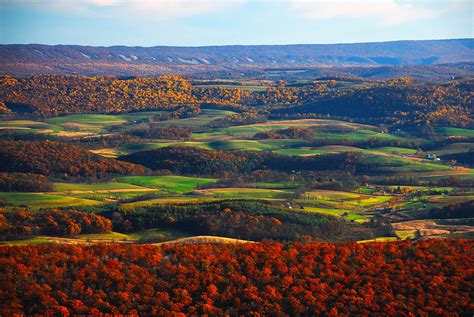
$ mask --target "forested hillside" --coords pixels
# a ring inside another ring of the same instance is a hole
[[[228,118],[228,123],[223,122],[219,124],[238,125],[265,121],[266,119],[339,118],[404,126],[445,125],[468,127],[473,124],[472,117],[473,102],[472,93],[474,85],[472,80],[463,80],[446,83],[425,83],[406,78],[386,81],[362,82],[348,82],[343,79],[311,81],[301,84],[290,82],[278,81],[257,89],[248,89],[238,84],[232,85],[218,85],[210,83],[206,85],[193,85],[187,80],[178,76],[167,76],[152,78],[135,78],[56,76],[35,76],[26,78],[2,77],[0,81],[0,109],[5,115],[22,114],[30,114],[50,116],[77,113],[123,113],[156,110],[174,110],[166,115],[157,116],[155,120],[166,120],[196,116],[201,112],[200,107],[233,110],[240,113]]]
[[[121,157],[120,160],[136,164],[142,165],[154,170],[169,170],[174,173],[183,174],[216,175],[227,175],[248,173],[253,171],[266,169],[290,172],[295,170],[318,171],[330,170],[349,171],[355,171],[358,155],[351,153],[330,154],[322,156],[303,157],[274,154],[269,152],[253,151],[237,151],[233,152],[223,151],[216,151],[193,147],[177,147],[166,147],[154,150],[139,152]]]
[[[411,125],[438,124],[468,126],[473,125],[472,114],[474,103],[472,93],[474,86],[474,82],[471,80],[462,82],[456,82],[444,85],[435,84],[419,85],[409,81],[389,82],[383,85],[350,91],[334,96],[317,100],[309,100],[300,107],[296,107],[275,111],[275,113],[286,115],[293,118],[303,118],[312,114],[327,114],[355,118],[364,118],[368,121],[384,121],[388,123],[399,125]]]
[[[28,141],[0,141],[0,172],[7,172],[33,173],[66,178],[72,177],[97,179],[109,175],[140,174],[144,174],[144,167],[132,164],[98,156],[78,147],[62,143],[47,141],[42,142]]]
[[[63,211],[61,210],[47,210],[34,212],[21,210],[7,211],[0,210],[0,240],[7,240],[22,239],[32,237],[39,235],[44,235],[70,237],[75,237],[80,234],[93,233],[105,233],[110,232],[112,228],[112,224],[110,220],[94,214],[72,210]]]
[[[188,82],[178,76],[168,76],[153,78],[137,78],[129,80],[119,80],[113,77],[96,77],[92,78],[69,76],[36,76],[23,79],[17,79],[10,77],[4,77],[1,81],[1,101],[11,106],[12,110],[18,110],[22,112],[34,112],[38,114],[51,114],[109,112],[124,112],[163,109],[168,109],[180,105],[191,102],[191,87]]]
[[[2,262],[0,314],[4,315],[23,314],[72,314],[95,315],[101,314],[154,315],[291,315],[329,315],[453,315],[468,316],[472,311],[472,289],[473,243],[465,240],[430,240],[430,241],[369,244],[344,243],[340,244],[285,244],[271,243],[232,245],[195,245],[155,246],[97,245],[93,246],[63,245],[8,247],[0,248]]]

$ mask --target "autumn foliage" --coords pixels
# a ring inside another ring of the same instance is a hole
[[[250,91],[245,89],[213,86],[194,86],[187,80],[178,76],[164,76],[152,78],[136,77],[122,79],[111,76],[86,77],[82,76],[41,75],[24,78],[16,78],[8,76],[0,77],[0,113],[29,113],[45,115],[53,115],[77,113],[117,113],[150,110],[167,110],[180,109],[173,114],[180,117],[198,114],[200,105],[213,105],[230,106],[235,110],[242,108],[264,110],[257,117],[264,115],[269,118],[278,119],[286,118],[295,119],[320,117],[351,118],[363,122],[374,122],[394,124],[400,126],[438,125],[469,126],[473,125],[472,114],[472,91],[474,84],[472,80],[461,80],[448,83],[419,83],[407,78],[402,78],[355,86],[341,89],[339,81],[330,80],[290,86],[281,81],[263,91]],[[241,117],[233,121],[242,121]]]
[[[0,211],[0,240],[8,240],[26,238],[41,235],[68,237],[74,237],[80,234],[97,233],[106,233],[111,231],[112,227],[112,222],[108,219],[98,215],[72,210],[63,211],[52,209],[53,210],[33,211]]]
[[[47,177],[38,174],[22,173],[0,173],[0,191],[7,192],[39,192],[52,191],[53,187],[51,182],[48,181]]]
[[[430,125],[448,125],[469,126],[473,124],[472,115],[472,107],[473,103],[472,92],[474,84],[473,80],[454,82],[447,84],[415,84],[407,80],[400,79],[383,82],[373,87],[352,88],[342,91],[332,92],[329,97],[318,98],[306,97],[300,106],[276,109],[273,116],[283,118],[303,118],[318,114],[325,114],[347,118],[355,118],[359,121],[392,123],[399,126]],[[303,92],[309,88],[302,88]]]
[[[118,211],[113,210],[105,211],[100,215],[112,219],[114,230],[125,233],[161,227],[165,227],[193,233],[197,235],[210,235],[257,241],[280,241],[318,239],[318,240],[335,238],[343,230],[345,222],[333,216],[314,213],[292,211],[264,201],[230,199],[213,202],[169,204],[158,204],[129,210],[120,207]]]
[[[170,316],[200,315],[291,316],[357,316],[423,316],[470,315],[474,309],[473,286],[474,243],[466,240],[426,240],[417,242],[374,243],[370,244],[345,243],[339,244],[324,243],[294,244],[265,243],[232,245],[186,245],[164,246],[96,245],[92,246],[70,245],[28,246],[17,247],[5,246],[0,248],[0,314],[6,316],[17,314],[65,315],[69,314],[90,315],[112,314]]]
[[[315,131],[311,129],[307,128],[298,128],[292,127],[290,128],[277,130],[257,132],[253,138],[260,139],[305,139],[309,140],[314,139],[315,135]]]
[[[49,141],[38,142],[32,141],[0,141],[0,172],[7,172],[34,173],[50,176],[69,177],[90,178],[94,179],[110,175],[140,174],[144,173],[144,167],[103,157],[69,144]]]
[[[260,151],[230,151],[210,150],[196,147],[180,146],[170,146],[151,150],[142,151],[119,157],[119,159],[128,162],[142,165],[154,170],[169,170],[174,173],[227,176],[233,173],[247,173],[257,170],[274,170],[290,172],[294,170],[317,171],[329,170],[354,171],[358,160],[359,156],[353,153],[342,153],[322,155],[310,157],[303,157],[284,155],[270,152]]]
[[[153,78],[134,78],[122,80],[115,77],[56,76],[43,75],[18,79],[8,76],[0,78],[0,100],[13,109],[42,114],[95,113],[95,112],[110,113],[137,111],[148,109],[169,109],[191,101],[191,84],[179,76],[165,76]]]

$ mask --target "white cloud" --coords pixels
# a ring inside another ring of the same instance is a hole
[[[410,1],[406,0],[402,1],[390,0],[290,0],[289,3],[291,9],[302,14],[305,18],[312,19],[354,18],[375,20],[378,25],[385,26],[390,26],[423,19],[434,17],[440,13],[439,6],[429,6],[430,2],[421,1]],[[431,4],[435,3],[437,1],[432,1]]]
[[[15,5],[35,6],[42,9],[86,13],[92,13],[100,10],[101,13],[112,15],[118,17],[141,17],[162,20],[178,17],[199,15],[218,11],[243,4],[246,0],[0,0],[0,7]]]

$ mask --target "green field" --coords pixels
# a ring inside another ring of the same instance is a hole
[[[454,154],[459,153],[465,153],[470,151],[474,151],[474,143],[453,143],[445,146],[441,148],[431,151],[430,152],[436,155]]]
[[[141,239],[160,239],[164,241],[166,240],[166,241],[189,236],[190,235],[186,233],[178,230],[163,228],[157,228],[155,229],[150,229],[138,232],[132,233],[128,235],[131,238],[136,240]]]
[[[178,193],[184,193],[192,191],[196,189],[198,185],[208,184],[213,183],[217,180],[214,179],[206,178],[186,177],[182,176],[127,176],[125,177],[116,178],[118,182],[131,184],[158,189],[162,191],[166,191]]]
[[[304,210],[306,212],[311,212],[341,217],[346,217],[344,218],[350,221],[363,220],[367,218],[365,216],[354,213],[350,210],[334,209],[327,208],[309,207],[305,207]]]
[[[202,139],[211,138],[217,136],[228,136],[241,139],[252,138],[256,133],[261,132],[269,131],[277,129],[284,129],[292,127],[299,127],[312,128],[322,133],[317,133],[317,137],[322,138],[334,138],[357,139],[364,140],[370,138],[382,138],[403,139],[400,137],[392,135],[379,133],[371,130],[364,130],[367,126],[332,120],[306,119],[301,120],[285,121],[269,121],[265,123],[255,124],[243,126],[237,126],[233,127],[207,130],[195,133],[196,139]],[[331,130],[336,129],[340,129],[348,133],[324,133],[327,129]]]
[[[130,124],[134,124],[139,120],[143,120],[160,113],[160,111],[154,111],[150,112],[141,112],[115,115],[105,114],[74,114],[61,116],[57,117],[49,118],[44,121],[18,120],[0,121],[0,130],[5,129],[14,130],[18,132],[48,134],[63,137],[73,137],[88,136],[97,134],[108,133],[111,127]]]
[[[118,124],[125,123],[126,120],[116,115],[94,114],[75,114],[71,115],[67,115],[48,119],[47,122],[55,124],[60,124],[77,123],[99,125],[103,125]]]
[[[207,149],[211,148],[207,142],[180,141],[173,142],[167,141],[161,142],[139,143],[130,144],[123,146],[115,148],[106,148],[97,150],[93,150],[92,152],[106,157],[111,157],[115,158],[119,156],[124,155],[131,154],[137,152],[151,150],[169,146],[185,146],[198,147]]]
[[[132,233],[126,234],[115,232],[106,233],[102,234],[82,234],[77,237],[78,239],[87,240],[122,240],[135,241],[141,239],[171,240],[184,237],[189,236],[189,235],[183,232],[177,230],[161,228],[157,228],[155,229],[149,229]]]
[[[279,147],[278,145],[252,140],[226,140],[222,141],[214,141],[208,142],[209,147],[218,150],[233,150],[237,149],[244,150],[271,150]]]
[[[76,136],[92,134],[106,133],[110,127],[125,124],[126,120],[117,115],[89,114],[72,114],[74,115],[69,115],[52,118],[45,120],[49,123],[61,126],[65,132],[57,134],[60,136]]]
[[[17,132],[26,133],[49,134],[55,134],[59,133],[64,130],[64,127],[54,124],[49,124],[44,122],[27,120],[11,120],[9,121],[0,121],[0,130],[11,130]]]
[[[116,232],[109,232],[111,233],[91,234],[82,234],[77,237],[80,239],[88,239],[101,240],[106,239],[125,240],[131,240],[131,239],[130,235]]]
[[[17,206],[25,206],[29,207],[33,209],[46,208],[62,207],[85,206],[89,206],[101,204],[99,202],[92,200],[73,197],[40,193],[10,193],[0,192],[0,201],[4,201],[5,204]]]
[[[434,180],[438,179],[454,177],[457,179],[474,179],[474,169],[462,168],[464,169],[449,169],[441,171],[426,172],[408,173],[403,173],[404,176],[409,177],[415,177],[421,180]]]
[[[291,190],[268,189],[250,188],[217,188],[215,189],[200,190],[199,193],[203,195],[218,198],[227,198],[250,199],[284,199],[288,197],[292,192]]]
[[[111,182],[105,183],[94,183],[90,184],[84,183],[53,183],[53,190],[58,192],[75,191],[86,191],[109,190],[117,190],[140,189],[144,189],[145,187],[135,185],[127,183]]]
[[[158,228],[156,229],[152,229],[126,234],[115,232],[96,234],[82,234],[72,238],[65,238],[45,236],[40,236],[28,239],[5,241],[0,241],[0,245],[35,245],[51,243],[72,243],[76,244],[87,243],[110,242],[126,242],[124,243],[136,242],[140,240],[148,240],[153,242],[168,241],[186,237],[190,235],[177,230]]]
[[[405,139],[402,137],[385,133],[381,133],[370,130],[357,130],[350,133],[318,133],[316,138],[333,139],[346,139],[350,140],[359,141],[366,140],[370,138],[378,139],[401,140]]]
[[[273,182],[261,182],[251,183],[250,182],[249,187],[261,188],[270,189],[292,189],[300,187],[307,186],[309,182],[303,181],[275,181]]]
[[[436,128],[435,131],[446,136],[453,136],[470,137],[474,137],[474,130],[450,127],[442,127],[440,128]]]
[[[456,203],[464,201],[474,200],[474,195],[464,195],[460,196],[450,195],[436,195],[432,196],[429,196],[428,202],[446,204]]]
[[[316,198],[320,199],[337,200],[357,199],[358,198],[362,196],[360,195],[355,193],[339,191],[329,190],[313,190],[315,191],[310,191],[305,193],[305,196],[309,198],[310,199]]]
[[[17,240],[5,241],[0,241],[0,245],[29,245],[31,246],[43,244],[52,243],[52,241],[49,237],[45,237],[39,236],[41,237],[36,237],[28,239]]]
[[[303,147],[301,148],[296,148],[282,149],[274,151],[276,153],[287,155],[302,155],[306,156],[311,155],[316,155],[330,153],[334,153],[329,151],[312,148]]]
[[[359,243],[365,243],[382,242],[390,242],[399,240],[399,238],[397,237],[379,237],[372,239],[362,240],[356,241]]]
[[[150,196],[158,196],[167,194],[163,193],[157,190],[150,189],[150,191],[146,192],[141,191],[139,192],[130,191],[122,192],[114,192],[116,191],[108,192],[95,192],[91,193],[73,194],[68,194],[68,195],[80,198],[95,200],[103,203],[107,202],[120,201],[120,200],[134,198],[145,195]]]
[[[335,210],[340,210],[341,212],[360,211],[371,209],[389,202],[394,197],[389,195],[383,196],[379,196],[349,192],[329,190],[313,190],[304,193],[301,198],[296,199],[295,201],[303,206],[312,208]]]
[[[382,156],[375,156],[371,155],[363,157],[361,161],[367,165],[376,164],[381,166],[379,170],[385,172],[416,172],[439,171],[450,171],[451,167],[445,165],[432,163],[428,161],[424,160],[414,160],[407,158],[392,156],[388,157]]]
[[[128,154],[140,151],[145,151],[164,147],[177,145],[182,146],[189,146],[205,148],[211,148],[206,142],[198,142],[186,141],[178,142],[180,141],[174,142],[165,141],[163,142],[145,143],[131,144],[117,148],[118,151],[124,154]]]
[[[138,207],[149,206],[160,204],[172,204],[191,203],[195,203],[215,201],[221,200],[223,199],[218,198],[203,196],[185,196],[170,195],[161,197],[148,199],[134,202],[127,203],[123,203],[119,206],[125,210],[133,210]]]
[[[214,120],[221,119],[233,114],[235,114],[235,112],[223,110],[209,109],[203,109],[200,115],[194,117],[183,119],[170,120],[158,122],[162,126],[174,126],[194,128],[199,128],[205,125]]]
[[[102,202],[119,200],[149,194],[157,194],[160,192],[155,189],[147,187],[139,186],[127,183],[111,182],[105,183],[96,183],[92,184],[80,183],[53,183],[53,189],[55,194],[62,194],[75,197]]]
[[[397,188],[403,189],[407,189],[418,192],[429,191],[442,191],[451,192],[455,189],[452,187],[443,187],[429,186],[431,187],[425,186],[405,186],[394,185],[390,186],[386,186],[386,188],[396,189]]]
[[[412,155],[416,153],[418,151],[414,149],[403,148],[397,147],[381,147],[379,148],[374,148],[373,151],[375,151],[389,154],[400,155],[400,154],[405,155]]]

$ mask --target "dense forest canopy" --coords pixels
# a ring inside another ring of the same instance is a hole
[[[0,172],[27,173],[33,173],[58,177],[89,178],[96,179],[107,176],[114,175],[137,174],[143,174],[145,169],[141,166],[102,157],[79,147],[65,143],[49,141],[35,142],[37,141],[0,141]]]
[[[18,78],[3,76],[0,81],[0,110],[7,115],[13,112],[40,114],[49,116],[73,113],[117,113],[150,110],[163,110],[179,108],[182,114],[188,107],[192,113],[201,105],[215,104],[232,106],[240,105],[246,114],[256,117],[260,115],[272,118],[306,118],[330,116],[341,117],[350,117],[356,120],[368,120],[399,125],[435,125],[472,126],[473,84],[472,80],[455,81],[451,83],[420,83],[407,78],[369,83],[347,87],[342,86],[333,80],[309,82],[303,85],[289,85],[281,81],[263,90],[248,90],[237,87],[203,86],[192,86],[188,80],[178,76],[165,76],[153,78],[132,77],[125,79],[105,77],[53,76],[49,75]],[[257,112],[251,114],[250,109]]]
[[[154,78],[135,78],[128,80],[120,80],[114,77],[88,77],[66,76],[51,76],[45,75],[19,79],[4,77],[1,81],[1,95],[0,100],[14,109],[25,110],[40,114],[92,113],[97,112],[107,113],[114,112],[124,112],[165,109],[191,102],[191,87],[188,81],[176,76],[166,76]]]
[[[398,82],[390,81],[383,85],[350,91],[334,98],[326,98],[314,101],[310,101],[301,107],[279,110],[275,113],[292,114],[303,117],[307,114],[314,113],[326,114],[356,118],[370,118],[376,121],[385,121],[389,123],[401,125],[419,125],[430,124],[437,125],[441,124],[448,125],[470,126],[473,124],[472,113],[474,102],[472,93],[474,86],[474,81],[457,82],[444,85],[435,84],[421,85],[408,82]]]
[[[405,242],[370,244],[345,243],[335,244],[324,243],[290,244],[266,243],[252,243],[237,245],[188,245],[138,246],[105,244],[92,246],[62,245],[7,247],[0,248],[1,268],[0,315],[24,314],[33,315],[75,314],[88,315],[115,314],[140,315],[289,315],[328,316],[351,315],[457,315],[466,316],[471,314],[473,301],[472,274],[474,251],[472,242],[464,240],[426,240],[415,243]]]
[[[95,214],[72,210],[53,210],[55,209],[32,212],[23,210],[0,210],[0,240],[11,240],[44,235],[68,237],[75,237],[80,234],[103,233],[111,232],[112,226],[112,222],[108,219]]]
[[[38,174],[26,173],[10,173],[2,172],[0,175],[0,191],[7,192],[37,192],[52,191],[52,184],[46,176]]]

